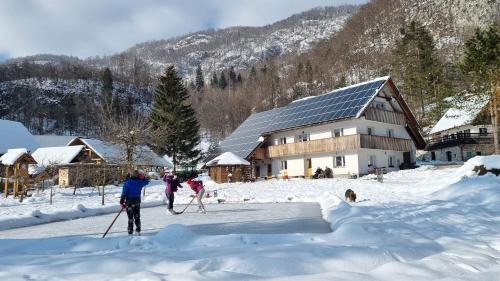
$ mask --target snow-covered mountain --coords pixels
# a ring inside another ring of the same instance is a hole
[[[284,20],[261,27],[234,27],[217,30],[207,30],[172,39],[149,42],[139,44],[118,55],[131,58],[136,56],[158,69],[162,69],[167,65],[174,64],[183,74],[192,75],[199,64],[207,77],[211,72],[226,69],[232,66],[238,69],[246,69],[267,58],[290,54],[298,54],[308,51],[317,41],[329,38],[344,25],[345,21],[357,10],[357,6],[341,6],[339,7],[326,7],[313,9],[303,13],[294,15]]]

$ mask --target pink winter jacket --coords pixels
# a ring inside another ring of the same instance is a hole
[[[203,182],[201,181],[196,181],[188,178],[187,183],[193,191],[197,194],[203,189]]]

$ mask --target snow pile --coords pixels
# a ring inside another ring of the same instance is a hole
[[[487,170],[498,169],[500,169],[500,155],[492,155],[488,156],[477,156],[470,159],[457,171],[457,176],[461,177],[465,176],[467,177],[471,177],[476,175],[476,172],[474,170],[475,167],[482,166]]]
[[[8,166],[12,165],[23,155],[27,153],[27,149],[23,148],[18,148],[16,149],[8,149],[7,152],[0,157],[0,162],[2,165],[6,165]]]
[[[428,166],[417,169],[400,171],[384,175],[384,184],[365,177],[357,180],[347,179],[296,180],[290,181],[273,180],[250,183],[217,184],[207,181],[207,189],[218,190],[219,197],[206,199],[208,214],[200,219],[220,213],[210,213],[210,204],[223,197],[228,201],[247,199],[251,203],[300,201],[320,202],[323,216],[331,225],[332,233],[196,235],[183,225],[171,224],[151,236],[132,237],[112,236],[106,239],[76,236],[42,239],[1,239],[0,245],[0,275],[1,280],[19,279],[40,280],[108,280],[112,279],[129,280],[375,280],[497,280],[500,270],[500,177],[491,176],[473,177],[460,176],[458,169],[438,169]],[[54,208],[69,208],[77,213],[88,212],[99,208],[75,204],[73,195],[58,191]],[[33,201],[22,204],[3,199],[8,203],[0,212],[6,209],[13,213],[21,211],[26,207],[49,210],[43,205],[43,195],[28,198]],[[154,204],[158,192],[163,191],[161,185],[154,185],[147,191],[143,207]],[[358,194],[358,202],[350,203],[344,202],[344,192],[348,187]],[[117,209],[116,201],[120,190],[109,187],[111,198],[106,197],[106,203]],[[181,203],[189,200],[189,189],[183,188],[175,196]],[[485,158],[464,165],[481,163],[495,166],[497,161]],[[49,213],[36,211],[31,214],[43,218]],[[81,194],[77,193],[75,197],[93,198],[85,191]],[[226,227],[203,221],[205,227]],[[62,204],[61,197],[73,204]]]

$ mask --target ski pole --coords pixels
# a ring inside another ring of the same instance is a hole
[[[115,222],[124,209],[125,208],[121,208],[120,210],[110,225],[106,231],[103,235],[102,238],[106,238],[105,237]]]
[[[182,211],[177,214],[181,214],[189,207],[196,197],[197,196],[193,197],[193,198],[186,206]]]

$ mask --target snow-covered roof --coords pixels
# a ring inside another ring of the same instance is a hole
[[[0,156],[8,151],[7,150],[15,148],[25,148],[29,151],[33,151],[39,147],[38,143],[24,125],[18,122],[7,120],[0,119]]]
[[[169,168],[173,168],[173,165],[172,160],[169,156],[165,154],[163,157],[163,158],[167,163],[169,165],[164,165]]]
[[[34,137],[38,143],[40,148],[41,147],[61,147],[65,146],[72,140],[76,138],[76,136],[70,136],[50,135],[34,135]]]
[[[84,147],[83,145],[76,145],[74,146],[52,147],[39,148],[34,152],[32,154],[33,158],[36,160],[39,166],[60,165],[68,164],[72,162],[77,155],[81,152]]]
[[[449,108],[446,112],[436,124],[430,131],[431,134],[439,132],[461,126],[470,124],[483,109],[486,105],[488,103],[488,99],[480,98],[478,97],[471,100],[465,105],[461,108]]]
[[[112,164],[122,164],[126,162],[126,153],[124,145],[102,141],[97,139],[83,138],[75,138],[80,140],[106,162]],[[148,146],[144,145],[140,145],[135,147],[133,156],[134,160],[134,164],[138,165],[153,166],[159,166],[168,167],[170,163],[152,151]],[[73,143],[74,139],[69,144]]]
[[[207,166],[228,165],[250,165],[250,163],[246,160],[231,152],[226,152],[222,154],[206,163]]]
[[[18,148],[16,149],[8,149],[7,152],[0,157],[0,163],[3,165],[8,165],[6,166],[12,165],[22,156],[27,153],[27,149],[23,148]]]

